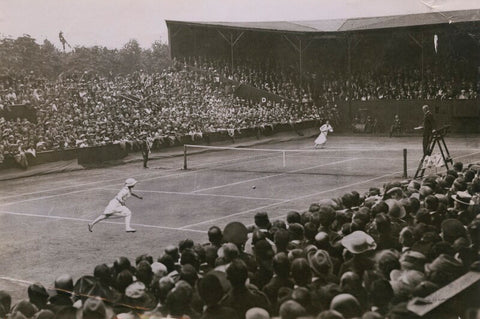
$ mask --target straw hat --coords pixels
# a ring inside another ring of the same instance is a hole
[[[354,254],[361,254],[361,253],[376,249],[377,246],[373,238],[364,232],[362,231],[356,231],[346,236],[341,240],[341,244],[349,251]]]
[[[467,205],[473,205],[472,197],[468,192],[464,191],[458,191],[457,193],[451,196],[453,200],[462,204]]]

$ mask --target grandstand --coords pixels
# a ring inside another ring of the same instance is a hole
[[[163,70],[110,73],[66,72],[54,77],[27,72],[0,77],[1,92],[0,188],[0,318],[248,318],[475,318],[480,312],[480,145],[479,141],[480,9],[415,15],[319,21],[242,23],[167,21],[171,64]],[[454,163],[450,170],[440,164],[425,164],[425,178],[411,178],[423,153],[419,135],[412,129],[422,122],[423,104],[430,104],[438,126],[449,124],[455,134],[445,137]],[[90,234],[86,224],[99,215],[129,176],[140,181],[134,190],[145,199],[129,199],[127,205],[133,211],[132,224],[138,232],[126,234],[118,221],[103,221]],[[325,149],[313,149],[313,139],[326,119],[334,128]],[[150,136],[153,150],[149,171],[139,166],[143,137]],[[400,138],[393,138],[388,135],[396,113],[401,120]]]

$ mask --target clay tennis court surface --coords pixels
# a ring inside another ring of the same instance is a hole
[[[251,224],[257,211],[267,211],[271,219],[283,217],[290,210],[304,211],[313,203],[324,198],[338,197],[348,191],[356,190],[362,193],[372,186],[381,187],[386,181],[403,179],[403,148],[408,149],[408,175],[413,177],[421,155],[421,137],[402,137],[396,138],[360,136],[333,136],[329,140],[326,148],[313,151],[313,138],[253,146],[253,148],[287,150],[284,168],[282,152],[221,151],[207,151],[188,156],[188,170],[183,170],[183,158],[179,156],[151,161],[149,170],[143,169],[141,163],[32,177],[0,182],[0,288],[12,292],[15,298],[25,298],[27,283],[37,281],[50,287],[57,275],[70,273],[75,280],[81,275],[92,274],[96,264],[111,263],[117,256],[126,256],[132,259],[145,252],[156,258],[161,255],[165,246],[186,238],[201,242],[207,241],[206,232],[211,225],[223,226],[233,220]],[[123,219],[100,222],[90,234],[86,224],[100,214],[128,177],[135,177],[139,182],[133,191],[143,196],[142,200],[131,197],[126,204],[133,211],[132,226],[137,229],[136,233],[125,233]],[[445,139],[453,158],[465,162],[480,162],[480,143],[478,138],[459,136]],[[306,150],[296,152],[290,150]]]

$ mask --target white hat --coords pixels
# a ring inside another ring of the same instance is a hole
[[[137,182],[134,178],[128,178],[127,180],[126,178],[125,185],[128,187],[134,186],[138,183]]]
[[[462,204],[467,205],[473,205],[474,203],[472,200],[472,196],[466,191],[458,191],[457,193],[451,196],[453,200]]]
[[[354,254],[359,254],[368,251],[376,249],[376,244],[373,238],[369,235],[362,231],[356,231],[346,236],[341,240],[341,244],[349,251]]]

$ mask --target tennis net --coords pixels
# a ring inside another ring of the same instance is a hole
[[[301,173],[308,170],[312,173],[312,167],[325,165],[325,157],[321,155],[321,151],[312,149],[280,149],[229,147],[215,146],[193,145],[184,145],[184,159],[183,168],[191,170],[202,169],[206,168],[221,171],[254,172],[261,173],[282,172]]]

